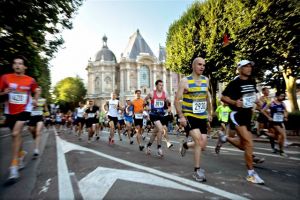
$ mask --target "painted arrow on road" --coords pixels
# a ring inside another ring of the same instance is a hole
[[[107,193],[117,180],[122,180],[140,183],[157,186],[162,187],[175,189],[195,192],[202,193],[202,192],[193,189],[169,180],[147,173],[135,171],[106,168],[102,167],[95,168],[95,170],[79,181],[79,188],[83,198],[86,199],[103,199]]]

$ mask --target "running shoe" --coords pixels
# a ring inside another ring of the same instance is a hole
[[[11,166],[9,169],[9,175],[8,180],[11,181],[16,181],[19,177],[18,166]]]
[[[39,150],[38,149],[34,149],[33,158],[37,158],[39,155]]]
[[[171,149],[169,148],[173,147],[173,144],[172,143],[168,143],[167,146],[167,148]]]
[[[260,178],[256,172],[251,173],[253,174],[247,176],[246,179],[248,181],[255,184],[259,184],[263,185],[264,183],[264,181]]]
[[[179,151],[182,157],[184,157],[186,153],[186,149],[187,150],[183,145],[184,144],[182,141]]]
[[[272,148],[272,153],[276,153],[280,151],[276,148]]]
[[[27,152],[23,150],[22,152],[22,156],[20,156],[18,161],[19,161],[18,167],[20,171],[22,169],[25,167],[24,161],[25,157],[27,154]]]
[[[149,155],[151,154],[151,147],[149,145],[146,150],[146,154]]]
[[[193,173],[193,178],[198,182],[206,182],[206,178],[204,173],[206,172],[202,169],[198,169],[197,171]]]
[[[157,154],[159,157],[163,157],[163,152],[161,148],[158,148]]]
[[[281,150],[282,151],[279,151],[280,156],[285,157],[287,158],[288,156],[285,152]]]
[[[144,151],[142,150],[146,147],[142,146],[139,146],[139,150],[142,151]]]
[[[114,139],[111,139],[110,143],[111,145],[114,144]]]
[[[263,158],[261,158],[253,155],[253,160],[254,164],[257,164],[262,163],[266,160]]]
[[[89,145],[91,143],[91,139],[88,139],[87,143],[88,142]]]
[[[131,139],[130,144],[132,145],[134,143]]]
[[[218,154],[219,154],[220,150],[222,146],[222,144],[226,142],[226,138],[225,134],[221,131],[219,131],[218,134],[219,135],[217,143],[215,149],[215,153]]]

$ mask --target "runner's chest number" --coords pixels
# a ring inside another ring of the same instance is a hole
[[[204,113],[206,111],[207,107],[207,102],[205,101],[193,101],[193,113]]]

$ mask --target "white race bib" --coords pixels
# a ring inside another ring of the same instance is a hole
[[[95,113],[88,113],[88,118],[94,118],[95,117]]]
[[[251,108],[253,107],[255,102],[256,102],[256,95],[253,93],[249,93],[244,95],[243,96],[243,108]]]
[[[207,102],[205,101],[193,101],[193,113],[204,113],[206,111],[207,107]]]
[[[14,104],[25,104],[27,103],[27,99],[28,95],[25,93],[9,93],[9,103]]]
[[[142,113],[139,113],[135,114],[135,119],[143,119],[143,114]]]
[[[132,116],[133,114],[132,110],[131,112],[130,110],[128,113],[128,116]]]
[[[43,111],[39,110],[34,110],[31,112],[31,116],[34,116],[43,115]]]
[[[273,117],[273,121],[276,122],[283,122],[284,120],[283,121],[284,117],[283,113],[274,113]]]
[[[77,113],[77,117],[83,117],[83,112],[82,111]]]
[[[163,108],[164,106],[164,100],[158,99],[154,99],[154,108]]]

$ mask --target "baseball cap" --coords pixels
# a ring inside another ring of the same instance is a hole
[[[253,61],[245,60],[240,60],[242,61],[238,62],[237,66],[238,70],[239,68],[244,66],[248,64],[251,64],[253,67],[255,63]]]

